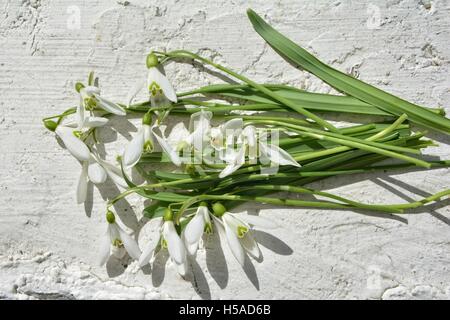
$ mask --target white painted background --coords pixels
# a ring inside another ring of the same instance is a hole
[[[139,270],[134,262],[125,268],[117,261],[111,261],[105,269],[97,266],[97,248],[104,229],[104,197],[111,197],[118,190],[106,187],[94,191],[92,204],[76,206],[74,192],[80,166],[41,125],[40,118],[58,113],[78,102],[73,83],[85,79],[90,69],[97,72],[104,95],[122,102],[131,85],[145,73],[144,56],[151,49],[186,48],[214,58],[259,81],[288,83],[314,91],[328,92],[329,88],[310,76],[293,69],[269,49],[252,29],[246,17],[245,8],[251,7],[268,18],[273,25],[341,70],[359,72],[360,78],[419,104],[448,107],[450,103],[450,38],[450,2],[446,0],[332,1],[173,1],[90,1],[0,0],[0,298],[133,298],[142,299],[165,298],[276,298],[316,298],[325,299],[348,298],[450,298],[450,213],[448,202],[398,219],[340,211],[325,211],[306,209],[263,209],[260,214],[278,221],[281,227],[268,234],[257,233],[265,260],[248,264],[244,271],[234,260],[226,246],[222,254],[215,239],[206,241],[207,251],[201,250],[188,281],[179,278],[170,263],[164,268],[164,257],[160,257],[152,272]],[[448,188],[450,179],[449,170],[441,169],[425,172],[362,175],[327,180],[314,186],[367,202],[399,202]],[[187,65],[171,66],[166,69],[177,89],[182,90],[220,81]],[[141,205],[131,199],[116,208],[129,228],[136,229],[139,225]],[[115,137],[128,139],[136,128],[131,124],[121,128],[118,134],[111,130],[104,134],[111,159],[122,149],[111,142]],[[430,135],[443,143],[438,147],[430,148],[428,153],[450,159],[450,151],[443,136]],[[130,214],[133,209],[138,213],[137,219]],[[78,27],[76,12],[80,12]]]

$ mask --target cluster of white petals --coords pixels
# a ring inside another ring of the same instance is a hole
[[[78,180],[76,198],[78,204],[86,201],[89,182],[98,185],[106,182],[108,178],[123,189],[130,187],[128,178],[123,176],[123,169],[129,169],[137,165],[144,154],[153,152],[158,148],[167,155],[174,165],[180,167],[184,162],[181,153],[187,150],[201,157],[200,161],[207,163],[210,159],[202,156],[208,153],[214,153],[225,166],[219,173],[220,179],[232,174],[247,162],[255,161],[259,158],[267,158],[272,164],[300,166],[286,151],[276,145],[267,143],[268,134],[251,125],[245,125],[243,119],[235,118],[217,126],[212,126],[212,112],[202,110],[191,115],[188,129],[181,122],[166,136],[166,126],[161,124],[161,118],[153,121],[151,111],[146,113],[137,132],[127,144],[120,158],[122,169],[103,158],[94,131],[108,124],[107,115],[126,116],[125,108],[102,97],[98,87],[91,85],[87,86],[77,83],[80,102],[76,109],[74,121],[68,122],[65,116],[60,118],[58,122],[49,121],[45,125],[58,136],[66,148],[81,163],[81,172]],[[232,253],[240,264],[244,265],[246,253],[259,260],[261,253],[251,232],[252,228],[276,228],[275,224],[267,219],[253,215],[230,213],[219,203],[213,204],[210,211],[208,203],[201,202],[195,212],[180,217],[182,223],[173,217],[172,212],[168,207],[159,224],[158,235],[155,240],[142,246],[142,252],[134,236],[128,233],[112,211],[108,210],[106,215],[107,227],[101,246],[100,265],[105,264],[112,255],[122,259],[126,253],[142,267],[152,262],[159,250],[167,250],[171,261],[182,276],[186,275],[190,257],[194,258],[201,244],[204,233],[209,234],[215,231],[227,242]],[[147,59],[148,74],[146,83],[152,108],[162,101],[177,102],[177,96],[174,89],[166,77],[155,55],[150,54]],[[128,98],[128,107],[143,85],[133,89]],[[86,142],[93,136],[93,143]]]

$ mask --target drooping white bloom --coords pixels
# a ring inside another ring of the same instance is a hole
[[[226,212],[224,206],[223,209],[220,213],[220,218],[213,215],[219,234],[226,239],[232,253],[241,265],[243,266],[245,261],[245,252],[257,259],[261,258],[261,253],[257,243],[249,231],[251,230],[252,226],[259,228],[271,229],[278,227],[275,223],[267,219],[258,216],[254,216],[246,214],[238,214]]]
[[[85,110],[93,111],[97,107],[98,107],[110,113],[121,116],[126,116],[126,111],[121,107],[117,104],[102,97],[101,97],[99,88],[94,86],[88,86],[86,87],[82,87],[79,89],[80,97],[80,105],[84,106]]]
[[[176,150],[179,151],[187,147],[191,147],[198,151],[202,151],[209,145],[211,125],[210,123],[212,116],[212,112],[203,110],[192,114],[190,118],[189,129],[186,129],[183,122],[181,122],[175,126],[170,134],[167,139],[169,144]]]
[[[172,219],[172,214],[170,210],[167,210],[164,216],[162,224],[160,228],[161,242],[162,247],[167,249],[169,253],[170,257],[172,261],[176,266],[179,273],[184,277],[186,270],[186,253],[184,245],[175,227],[174,223]],[[147,245],[144,250],[139,259],[140,266],[144,266],[149,262],[154,251],[158,243],[154,242]]]
[[[240,168],[245,162],[245,146],[241,146],[241,147],[236,150],[237,149],[232,148],[228,148],[226,151],[225,155],[222,159],[226,162],[226,166],[219,174],[219,178],[223,178],[231,174]]]
[[[125,149],[123,155],[123,165],[128,168],[137,164],[141,157],[143,152],[153,152],[154,140],[156,140],[162,149],[169,157],[174,164],[178,166],[181,165],[181,160],[176,151],[168,142],[164,134],[165,126],[159,126],[155,125],[151,126],[151,117],[148,112],[143,119],[141,128],[128,144]],[[160,134],[156,133],[156,129],[160,130]]]
[[[101,244],[100,253],[100,265],[104,265],[110,257],[112,250],[122,250],[123,248],[127,251],[131,258],[138,260],[141,254],[139,247],[136,241],[115,222],[115,215],[111,211],[107,211],[106,218],[108,223],[107,230]]]
[[[49,129],[53,130],[62,141],[69,152],[76,158],[81,161],[89,161],[90,157],[90,151],[86,144],[80,139],[84,131],[93,128],[104,126],[109,121],[106,118],[93,116],[91,111],[87,112],[86,107],[87,104],[93,104],[92,99],[96,99],[91,91],[99,92],[97,87],[80,88],[80,102],[76,110],[76,116],[77,118],[75,122],[70,122],[61,124]],[[51,124],[55,126],[55,123]]]
[[[86,95],[84,87],[80,91],[80,102],[78,106],[76,111],[77,119],[77,129],[80,130],[104,126],[108,121],[106,118],[93,116],[92,110],[86,110],[86,104],[90,103],[88,102],[90,98],[83,98],[84,95]]]
[[[82,162],[82,169],[78,180],[77,189],[77,203],[79,204],[85,202],[87,193],[88,180],[95,184],[101,184],[105,182],[108,176],[118,185],[123,188],[128,188],[123,178],[119,169],[111,164],[102,159],[97,155],[91,152],[89,160]]]
[[[187,250],[190,255],[195,255],[201,238],[204,232],[211,233],[212,227],[210,216],[210,212],[205,204],[200,204],[195,214],[186,226],[184,230],[184,237],[183,237],[185,244]]]
[[[264,134],[260,135],[258,143],[261,156],[269,159],[271,163],[279,165],[289,165],[299,167],[301,166],[289,153],[281,148],[277,145],[272,143],[270,144],[267,143],[267,133],[262,133]]]
[[[163,241],[169,252],[170,256],[174,262],[178,265],[184,264],[186,259],[185,254],[184,246],[182,241],[175,228],[173,221],[165,221],[162,227],[162,231]]]
[[[240,168],[245,163],[246,155],[250,162],[256,163],[257,157],[263,157],[272,163],[270,164],[300,166],[290,154],[278,146],[273,143],[269,144],[267,141],[267,132],[259,135],[256,128],[251,125],[243,127],[242,119],[232,119],[235,121],[230,124],[231,120],[215,130],[211,129],[212,144],[219,150],[225,148],[224,153],[221,158],[226,163],[226,167],[220,172],[219,177],[223,178],[231,174]],[[236,149],[234,146],[234,141],[238,146]],[[219,143],[220,140],[225,141],[225,143]]]
[[[236,139],[241,135],[243,127],[243,120],[240,118],[236,118],[228,121],[216,127],[211,128],[210,132],[211,144],[215,150],[223,150],[233,145]]]
[[[77,159],[81,161],[88,161],[90,156],[90,151],[86,144],[77,136],[76,137],[77,132],[72,128],[68,126],[62,125],[58,125],[54,131],[56,135],[60,138],[67,150]]]
[[[156,106],[158,101],[166,99],[173,102],[177,103],[177,97],[174,89],[170,82],[167,78],[162,71],[162,67],[159,62],[155,54],[151,53],[147,56],[146,63],[148,70],[147,78],[146,83],[147,87],[150,97],[151,105]],[[129,94],[127,98],[127,102],[129,106],[133,99],[142,88],[144,86],[144,82],[140,82],[133,87]]]

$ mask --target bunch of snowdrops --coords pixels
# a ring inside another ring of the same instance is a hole
[[[449,166],[449,160],[427,161],[421,156],[421,149],[435,145],[434,141],[425,138],[426,131],[411,131],[411,125],[449,134],[450,120],[446,118],[442,109],[425,108],[401,99],[330,67],[276,31],[254,12],[249,9],[248,16],[255,29],[279,55],[295,66],[313,74],[343,94],[339,95],[312,93],[290,86],[278,84],[260,84],[222,65],[189,51],[151,52],[145,61],[148,71],[147,82],[132,88],[125,104],[113,102],[102,95],[94,74],[90,73],[86,84],[78,82],[75,87],[80,99],[80,104],[57,115],[43,119],[45,127],[55,133],[67,150],[82,164],[75,197],[78,203],[85,202],[89,182],[98,185],[107,181],[120,187],[123,191],[105,205],[107,229],[101,249],[100,261],[103,265],[112,254],[122,256],[126,253],[145,267],[161,249],[167,249],[180,275],[186,275],[188,256],[195,256],[204,235],[216,232],[225,239],[238,262],[243,265],[246,254],[258,259],[262,253],[250,231],[254,228],[277,228],[276,221],[244,213],[230,213],[231,209],[246,201],[281,206],[306,207],[345,210],[367,210],[396,215],[450,195],[449,189],[414,202],[398,204],[366,204],[305,186],[310,183],[333,176],[421,167],[425,169]],[[115,203],[133,193],[152,201],[143,211],[147,219],[160,219],[159,235],[153,243],[138,244],[134,237],[125,230],[112,208]],[[169,61],[180,62],[190,61],[212,66],[238,82],[210,85],[186,92],[176,92],[162,67]],[[125,122],[129,114],[142,115],[140,129],[124,147],[116,162],[108,162],[100,155],[97,131],[110,124],[108,117],[122,117]],[[359,115],[362,123],[367,116],[391,120],[384,122],[337,127],[323,118],[328,112]],[[168,134],[166,125],[172,114],[190,119],[187,128],[182,121]],[[135,95],[144,88],[148,93],[148,100],[134,103]],[[147,181],[138,185],[130,178],[133,169]],[[158,164],[169,164],[171,169],[156,169]],[[310,195],[306,200],[291,194]]]

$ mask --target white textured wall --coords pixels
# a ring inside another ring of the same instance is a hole
[[[244,12],[248,6],[267,16],[276,27],[341,70],[359,72],[360,78],[415,102],[432,106],[450,106],[449,30],[450,26],[450,0],[331,1],[227,1],[223,0],[155,1],[90,1],[0,0],[0,298],[267,298],[450,298],[450,211],[447,203],[397,218],[340,211],[325,211],[306,209],[263,209],[260,215],[278,220],[281,226],[270,234],[257,233],[265,261],[249,263],[243,271],[226,248],[221,253],[214,238],[207,242],[208,251],[200,250],[190,281],[180,279],[169,262],[164,269],[164,256],[151,272],[139,270],[134,262],[125,269],[118,261],[111,261],[106,268],[98,268],[96,254],[100,236],[104,231],[104,197],[111,197],[117,190],[105,187],[93,192],[93,205],[77,206],[73,198],[80,165],[58,145],[53,135],[43,129],[40,119],[47,115],[56,114],[77,103],[74,82],[85,79],[88,71],[95,70],[100,78],[103,91],[106,96],[122,101],[135,78],[145,75],[144,58],[150,48],[198,50],[260,81],[290,83],[315,91],[328,92],[329,88],[310,76],[293,69],[272,52],[251,28]],[[363,175],[328,180],[315,186],[368,202],[399,202],[449,187],[450,175],[447,169],[424,172]],[[218,80],[186,65],[171,66],[166,69],[179,91]],[[130,212],[134,209],[140,214],[140,207],[131,198],[129,203],[123,201],[117,209],[127,226],[135,229],[140,225]],[[431,135],[443,143],[428,152],[449,159],[450,151],[443,136]],[[80,29],[69,18],[68,8],[74,5],[80,10]],[[130,125],[116,135],[129,137],[136,129]],[[120,153],[109,141],[106,148]],[[115,137],[110,131],[105,137]]]

